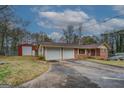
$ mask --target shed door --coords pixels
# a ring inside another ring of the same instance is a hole
[[[24,56],[28,56],[32,55],[32,47],[30,46],[23,46],[22,49],[22,55]]]
[[[46,59],[47,60],[60,60],[61,58],[61,53],[59,52],[61,52],[60,48],[46,48],[46,53],[45,51]]]
[[[73,59],[74,57],[74,49],[63,49],[63,59]]]

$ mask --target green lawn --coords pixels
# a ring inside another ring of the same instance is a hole
[[[0,61],[3,61],[8,63],[9,64],[0,65],[0,84],[6,84],[10,85],[15,86],[30,80],[40,75],[48,70],[49,66],[49,64],[47,63],[40,62],[37,57],[22,57],[14,56],[12,57],[0,56]]]
[[[95,62],[103,64],[111,65],[115,66],[124,67],[124,61],[111,61],[103,60],[91,59],[87,59],[88,61]]]

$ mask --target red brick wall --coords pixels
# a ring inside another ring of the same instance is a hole
[[[106,49],[100,49],[100,57],[104,59],[107,59],[108,57],[108,50]]]
[[[78,49],[74,49],[75,58],[78,59],[80,57],[88,57],[92,56],[96,57],[94,56],[99,57],[103,59],[107,59],[108,57],[108,50],[106,49],[102,50],[104,49],[89,49],[87,52],[89,51],[89,55],[88,52],[86,56],[86,54],[79,54],[78,56]]]

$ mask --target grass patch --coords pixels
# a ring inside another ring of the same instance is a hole
[[[9,67],[0,67],[0,81],[4,80],[4,79],[10,72],[11,71],[7,68]]]
[[[47,63],[45,64],[39,60],[38,61],[38,57],[24,57],[12,56],[14,57],[1,56],[0,59],[0,61],[8,62],[8,64],[0,65],[0,84],[7,84],[9,85],[16,86],[27,81],[31,80],[36,77],[47,71],[49,67],[49,64]]]
[[[87,59],[88,61],[95,62],[103,64],[111,65],[115,66],[124,67],[124,61],[110,61],[104,60],[92,59]]]

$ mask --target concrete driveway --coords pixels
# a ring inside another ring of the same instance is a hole
[[[52,64],[51,67],[48,72],[47,72],[35,79],[25,83],[19,86],[20,87],[32,87],[41,88],[45,87],[48,88],[55,87],[76,88],[89,88],[106,87],[110,88],[113,87],[124,87],[124,68],[120,68],[106,65],[98,64],[99,63],[94,63],[86,61],[75,61],[71,60],[73,61],[67,61],[63,62],[55,63]]]

